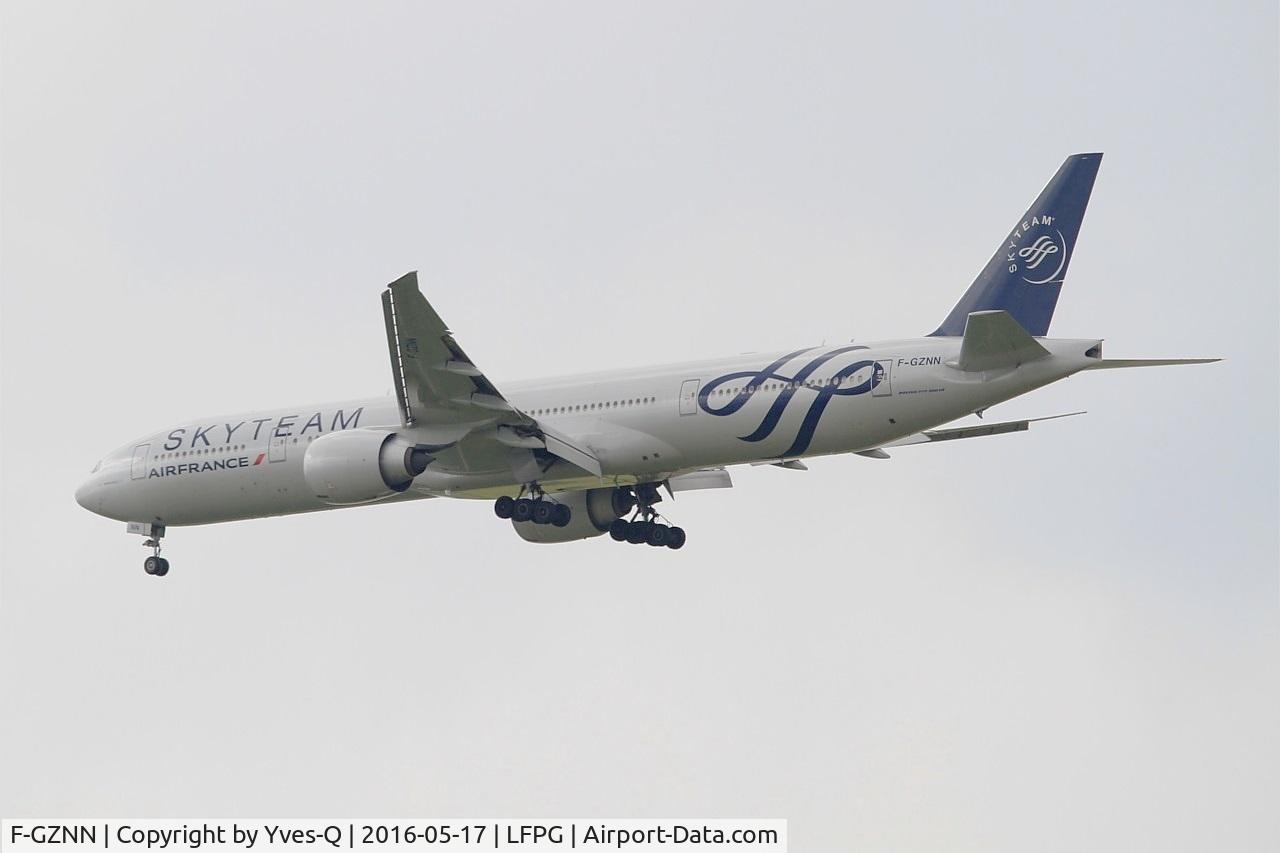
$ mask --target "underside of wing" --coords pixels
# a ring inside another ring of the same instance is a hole
[[[470,361],[442,320],[418,289],[417,272],[411,272],[389,285],[382,297],[390,357],[403,424],[408,427],[486,422],[533,423],[513,409],[480,370]]]
[[[402,424],[406,433],[427,447],[444,466],[455,471],[493,471],[515,466],[513,457],[525,460],[519,467],[536,471],[537,460],[529,456],[546,452],[599,476],[600,466],[590,451],[564,436],[547,432],[536,420],[513,407],[460,347],[448,327],[419,290],[416,272],[410,272],[388,286],[382,297],[388,348]]]

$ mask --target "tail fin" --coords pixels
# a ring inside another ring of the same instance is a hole
[[[1101,160],[1102,153],[1088,153],[1069,156],[1055,175],[1026,212],[933,336],[962,336],[969,313],[993,310],[1007,311],[1031,336],[1043,336],[1047,333]]]

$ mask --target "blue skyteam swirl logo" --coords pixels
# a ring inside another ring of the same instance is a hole
[[[709,381],[698,394],[698,406],[710,415],[727,416],[736,413],[768,382],[780,382],[783,386],[759,425],[750,434],[738,437],[743,441],[758,442],[768,438],[775,430],[792,400],[801,392],[814,395],[793,443],[781,454],[781,458],[799,456],[808,449],[827,405],[834,396],[855,396],[867,394],[885,379],[884,365],[874,360],[860,360],[841,369],[831,377],[832,381],[813,384],[809,379],[815,371],[834,358],[846,353],[868,348],[864,346],[848,346],[827,352],[811,360],[791,377],[777,372],[788,362],[812,350],[807,348],[788,353],[760,370],[730,373]],[[737,393],[721,404],[716,390],[729,383],[742,383]],[[843,382],[870,368],[867,378],[855,385],[847,385]]]
[[[1050,236],[1040,236],[1032,245],[1019,250],[1018,255],[1025,263],[1025,270],[1034,270],[1049,256],[1059,252],[1059,248]]]

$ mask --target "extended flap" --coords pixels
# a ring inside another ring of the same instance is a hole
[[[709,468],[695,471],[671,477],[667,482],[667,486],[670,492],[674,492],[708,489],[731,488],[733,484],[729,472],[722,468]]]
[[[552,429],[543,424],[538,424],[545,441],[545,446],[547,451],[573,464],[598,477],[603,475],[602,467],[599,460],[584,443],[572,439],[560,432]]]

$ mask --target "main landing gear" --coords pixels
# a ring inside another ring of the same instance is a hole
[[[635,487],[636,509],[630,519],[619,518],[610,525],[609,534],[615,541],[633,544],[647,544],[654,547],[667,547],[676,551],[685,545],[686,534],[683,528],[667,524],[652,506],[662,499],[654,484],[642,484]]]
[[[683,528],[671,525],[654,509],[654,505],[662,500],[656,483],[645,483],[630,487],[614,488],[612,518],[635,507],[629,518],[616,517],[607,530],[614,541],[670,548],[677,551],[686,543],[686,534]],[[499,518],[562,527],[568,526],[573,516],[570,506],[549,500],[536,483],[521,490],[519,497],[501,496],[494,502],[494,512]],[[531,497],[525,497],[526,488]]]
[[[495,514],[500,518],[523,522],[529,521],[541,525],[549,524],[562,528],[568,525],[572,518],[572,509],[568,506],[547,500],[541,490],[535,490],[533,498],[501,496],[495,501],[494,508]]]
[[[676,526],[670,526],[660,521],[655,513],[651,518],[616,519],[610,526],[609,535],[616,541],[634,544],[646,544],[656,547],[666,547],[677,550],[684,546],[686,539],[686,534],[683,528]]]

